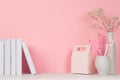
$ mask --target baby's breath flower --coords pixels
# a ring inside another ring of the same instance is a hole
[[[93,9],[95,10],[88,12],[88,15],[98,23],[104,26],[102,26],[102,27],[96,24],[93,24],[93,28],[104,30],[108,32],[113,32],[119,25],[120,27],[120,22],[119,17],[114,16],[110,17],[109,17],[104,14],[104,10],[101,8],[97,9]]]

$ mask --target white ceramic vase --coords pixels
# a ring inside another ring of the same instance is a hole
[[[95,61],[95,65],[98,72],[98,75],[103,76],[110,74],[110,70],[111,66],[109,57],[107,56],[97,56]]]
[[[108,40],[112,40],[112,43],[108,50],[108,55],[111,61],[111,67],[110,74],[116,74],[116,44],[115,44],[113,32],[109,32],[108,35]]]

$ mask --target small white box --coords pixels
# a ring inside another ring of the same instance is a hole
[[[95,73],[94,59],[92,55],[94,54],[92,53],[90,45],[84,45],[82,46],[76,46],[74,47],[71,59],[71,72],[74,73],[88,74],[92,74]]]

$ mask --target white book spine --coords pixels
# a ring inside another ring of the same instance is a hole
[[[15,63],[16,59],[16,47],[15,42],[16,40],[15,39],[11,39],[11,75],[15,75],[16,73],[15,69],[16,71],[16,66],[15,68],[16,64],[15,66],[16,62]]]
[[[31,74],[36,74],[36,72],[32,59],[30,55],[30,53],[28,49],[26,44],[24,43],[22,43],[23,49],[25,56],[26,59],[30,70]]]
[[[3,75],[4,73],[4,44],[1,40],[0,42],[0,75]]]
[[[5,75],[10,75],[10,40],[5,40]]]
[[[17,39],[16,42],[16,73],[17,75],[21,75],[22,73],[22,43],[21,39]]]

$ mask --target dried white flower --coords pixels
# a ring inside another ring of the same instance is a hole
[[[88,12],[88,15],[95,20],[100,24],[104,26],[102,27],[95,24],[94,23],[93,28],[101,29],[102,30],[106,30],[108,32],[113,32],[119,25],[120,27],[120,22],[119,17],[113,16],[115,17],[111,16],[113,17],[109,17],[104,14],[104,10],[101,8],[97,9],[93,9],[95,10]]]

